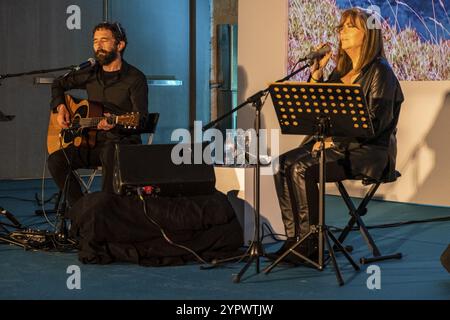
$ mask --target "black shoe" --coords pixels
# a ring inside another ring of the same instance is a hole
[[[270,253],[266,253],[265,257],[266,256],[269,260],[275,261],[297,242],[297,238],[288,238],[283,244],[276,252]]]
[[[302,243],[295,247],[294,251],[295,251],[313,261],[318,261],[318,238],[306,238]],[[288,238],[280,249],[274,253],[270,253],[266,254],[267,258],[274,261],[278,259],[282,255],[297,243],[297,238]],[[293,253],[290,253],[281,261],[289,264],[298,265],[302,265],[308,262],[307,261]]]
[[[297,238],[293,237],[295,238],[288,238],[283,244],[274,254],[278,255],[279,256],[281,255],[288,250],[297,243]]]

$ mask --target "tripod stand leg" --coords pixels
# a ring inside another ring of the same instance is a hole
[[[12,222],[16,228],[21,228],[21,225],[19,221],[15,218],[13,214],[2,207],[0,205],[0,214],[5,216],[8,220]]]
[[[337,247],[339,251],[341,251],[353,267],[357,272],[358,270],[359,272],[360,268],[355,262],[347,250],[334,236],[331,231],[327,230],[328,235],[334,243],[334,247]]]
[[[259,273],[259,257],[254,255],[252,255],[249,260],[246,264],[241,270],[238,274],[233,275],[233,282],[235,283],[239,283],[241,279],[242,276],[250,266],[256,258],[257,266],[257,273]]]
[[[377,257],[369,258],[364,258],[364,257],[360,259],[361,264],[367,264],[380,261],[392,259],[401,259],[402,257],[402,253],[397,253],[390,255],[386,255]]]
[[[352,229],[355,223],[356,223],[356,219],[352,216],[350,220],[344,229],[339,236],[339,239],[338,239],[340,243],[343,243]]]
[[[260,273],[260,260],[258,255],[256,258],[255,256],[256,260],[256,272],[259,273]]]
[[[294,250],[300,245],[300,244],[304,242],[307,238],[313,234],[313,233],[314,232],[310,231],[301,239],[297,242],[279,257],[270,265],[264,269],[264,273],[267,274],[275,267],[287,256],[292,253],[299,257],[318,268],[319,268],[319,265],[313,261],[304,256]]]
[[[9,238],[10,237],[6,237],[0,236],[0,241],[14,245],[20,246],[26,250],[29,248],[28,246],[24,244]]]
[[[262,250],[262,246],[261,246],[260,242],[253,242],[249,250],[249,259],[246,264],[237,275],[233,275],[233,282],[235,283],[239,283],[242,276],[253,262],[256,258],[256,272],[260,274],[260,256],[264,255],[260,253],[263,251]],[[247,254],[243,256],[244,258]]]
[[[259,101],[254,102],[256,113],[255,128],[256,132],[257,148],[257,153],[256,170],[254,171],[255,179],[255,221],[254,219],[255,227],[255,232],[253,241],[250,248],[250,259],[237,275],[233,275],[233,283],[239,283],[242,276],[253,262],[256,259],[256,273],[259,274],[260,272],[260,257],[264,255],[260,235],[260,227],[261,229],[260,220],[260,160],[259,156],[260,152],[259,148],[260,142],[259,144],[260,116],[260,110],[262,106],[262,102],[259,97]]]
[[[369,234],[365,225],[361,218],[357,217],[356,222],[359,228],[361,235],[369,248],[372,252],[373,256],[377,257],[382,255],[381,254],[381,253],[370,234]]]
[[[331,259],[335,272],[337,280],[340,286],[344,285],[344,283],[343,278],[336,260],[336,257],[333,248],[330,243],[330,241],[328,237],[328,233],[326,231],[323,235],[324,239],[325,237],[325,242],[328,248]]]
[[[238,263],[242,261],[245,258],[250,256],[250,255],[247,250],[247,252],[238,256],[231,257],[223,259],[216,259],[212,260],[211,264],[206,266],[200,266],[200,269],[204,270],[213,269],[219,267],[223,264],[228,262],[235,261]]]

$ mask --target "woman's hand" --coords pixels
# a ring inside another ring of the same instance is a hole
[[[313,81],[315,80],[319,80],[323,75],[323,69],[325,68],[329,61],[332,55],[331,49],[329,53],[328,53],[319,60],[317,59],[316,58],[310,68],[311,74]],[[327,43],[323,43],[315,48],[316,51],[320,49],[326,45],[331,45]]]

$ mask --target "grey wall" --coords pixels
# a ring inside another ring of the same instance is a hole
[[[0,74],[14,73],[60,67],[79,63],[92,56],[91,45],[91,30],[94,24],[102,20],[102,0],[1,0],[0,5],[0,37],[1,41],[0,58]],[[0,88],[0,108],[4,113],[17,115],[13,122],[0,124],[0,178],[25,178],[41,176],[46,156],[46,137],[49,113],[50,87],[46,85],[34,85],[32,76],[4,79]],[[67,7],[74,4],[81,8],[81,30],[68,30],[66,26],[66,20],[69,16],[66,12]],[[47,76],[54,76],[59,75],[55,73]]]
[[[435,205],[450,206],[450,179],[448,138],[450,134],[450,81],[400,81],[405,98],[398,123],[397,143],[398,149],[396,166],[403,176],[394,183],[382,185],[376,195],[386,200]],[[287,59],[287,27],[288,11],[287,0],[274,1],[270,0],[248,0],[239,2],[239,63],[240,67],[239,82],[240,101],[264,87],[269,83],[285,75]],[[275,227],[275,232],[283,230],[272,177],[263,176],[261,182],[261,212]],[[275,112],[270,98],[262,110],[263,128],[279,129]],[[283,153],[299,145],[302,138],[294,135],[279,135],[279,152]],[[254,116],[251,109],[244,108],[239,114],[239,126],[246,128],[251,127]],[[350,195],[360,197],[367,189],[362,186],[359,180],[352,184],[347,184]],[[327,184],[327,192],[336,193],[332,184]],[[269,61],[270,67],[260,68]],[[257,11],[259,19],[252,19]]]
[[[189,31],[189,0],[169,0],[159,1],[137,0],[130,1],[110,0],[110,16],[112,20],[121,21],[129,35],[129,45],[125,58],[139,66],[144,73],[154,78],[174,78],[183,82],[183,86],[149,86],[149,111],[160,113],[160,119],[153,143],[168,143],[173,130],[179,128],[189,128],[189,76],[190,72],[189,59],[190,38]],[[209,120],[209,77],[210,55],[210,19],[209,0],[196,0],[196,44],[196,72],[197,78],[195,86],[197,101],[196,109],[197,119],[205,121]]]
[[[157,76],[170,76],[183,81],[183,86],[165,87],[149,87],[149,111],[160,113],[160,119],[154,139],[155,143],[169,140],[172,128],[176,127],[187,128],[189,115],[189,1],[183,0],[150,1],[146,0],[135,0],[131,1],[111,0],[110,15],[113,21],[120,21],[127,30],[129,45],[124,57],[131,63],[139,66],[146,75]]]
[[[211,118],[211,106],[210,83],[211,53],[211,5],[212,7],[211,0],[196,0],[196,14],[197,18],[196,25],[196,89],[196,120],[205,122],[209,122]]]
[[[160,121],[154,139],[154,143],[169,143],[171,133],[174,128],[189,128],[189,45],[189,0],[109,0],[109,18],[113,21],[120,21],[127,31],[129,43],[125,56],[126,60],[140,69],[147,75],[154,77],[171,77],[183,81],[183,86],[167,87],[149,87],[149,111],[160,113]],[[92,56],[92,37],[91,32],[94,25],[103,20],[103,0],[0,0],[0,37],[2,45],[0,52],[0,74],[52,68],[79,63]],[[11,123],[0,123],[0,179],[19,178],[37,178],[41,176],[46,156],[46,138],[49,114],[50,85],[33,85],[34,76],[4,79],[0,88],[0,110],[8,114],[15,114],[16,118]],[[196,118],[205,121],[209,121],[210,13],[210,0],[196,0],[196,100]],[[81,8],[81,30],[68,30],[66,26],[66,8],[73,3]],[[58,73],[47,75],[55,77]]]

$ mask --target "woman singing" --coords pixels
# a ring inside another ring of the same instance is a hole
[[[352,178],[364,178],[379,179],[395,172],[396,146],[396,127],[403,96],[399,83],[384,54],[382,33],[380,29],[368,28],[367,21],[369,16],[363,11],[353,8],[343,12],[340,23],[337,29],[339,40],[337,63],[327,82],[349,84],[360,84],[365,94],[375,134],[372,138],[328,138],[325,144],[326,160],[326,182],[334,182]],[[299,147],[280,156],[280,168],[275,177],[275,184],[285,230],[288,238],[280,250],[273,254],[268,254],[268,258],[277,258],[309,232],[310,225],[318,225],[319,179],[319,159],[312,156],[313,151],[318,150],[319,143],[307,136]],[[315,262],[318,258],[318,234],[314,232],[313,237],[309,237],[295,249]],[[310,82],[323,82],[323,71],[331,56],[331,52],[319,61],[315,61],[311,68]],[[293,254],[287,256],[285,261],[294,263],[302,261]]]

